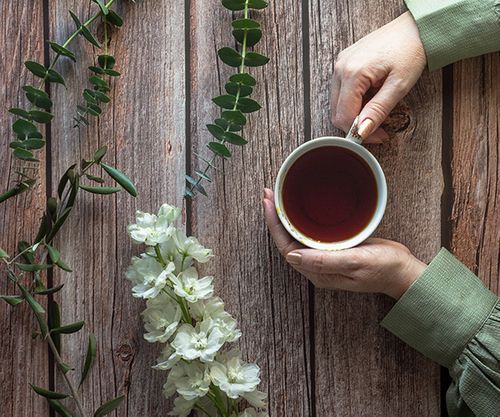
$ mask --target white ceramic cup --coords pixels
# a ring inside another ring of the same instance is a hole
[[[308,247],[323,250],[340,250],[353,247],[361,243],[373,234],[378,226],[384,214],[387,201],[387,186],[385,176],[381,167],[376,159],[367,149],[362,146],[359,136],[353,136],[350,131],[347,138],[335,137],[323,137],[311,140],[303,144],[293,151],[286,159],[279,170],[274,190],[275,200],[275,205],[280,221],[288,232],[298,241]],[[364,160],[368,165],[375,177],[377,189],[377,202],[375,211],[369,223],[357,234],[345,240],[333,242],[324,242],[315,240],[305,235],[295,228],[287,216],[283,202],[283,184],[289,168],[294,164],[296,160],[304,154],[313,149],[330,146],[341,147],[352,151]]]

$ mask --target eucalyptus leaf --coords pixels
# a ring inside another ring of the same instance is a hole
[[[94,363],[96,355],[97,347],[96,339],[94,334],[90,332],[89,337],[87,351],[80,381],[79,386],[81,386],[85,380]]]
[[[52,83],[57,83],[61,84],[65,86],[65,82],[64,79],[61,74],[59,74],[56,70],[52,69],[48,69],[47,76],[47,80]]]
[[[101,184],[105,182],[102,178],[89,174],[84,175],[90,180]]]
[[[207,127],[208,130],[216,139],[221,140],[223,139],[224,131],[224,129],[217,125],[213,124],[208,124]]]
[[[224,158],[228,157],[232,157],[230,152],[226,146],[220,143],[216,142],[209,142],[207,146],[210,150],[211,150],[216,154]]]
[[[51,408],[55,410],[61,417],[74,417],[74,416],[70,411],[70,410],[63,405],[60,401],[53,399],[49,399],[47,400]]]
[[[109,10],[109,14],[107,16],[106,20],[115,26],[120,27],[123,25],[123,21],[122,17],[112,10]]]
[[[67,184],[69,179],[69,173],[73,171],[73,170],[76,166],[76,164],[70,166],[63,175],[60,179],[58,186],[58,192],[59,198],[62,198],[62,195]]]
[[[10,108],[8,111],[11,113],[24,118],[27,119],[31,119],[30,113],[26,110],[19,108]]]
[[[0,259],[5,258],[9,258],[9,255],[8,254],[4,249],[0,248]]]
[[[239,97],[244,97],[249,96],[252,92],[253,91],[252,87],[235,82],[229,82],[225,84],[225,90],[226,90],[228,94],[235,96],[239,94]]]
[[[102,167],[108,174],[112,178],[120,185],[131,195],[135,198],[137,195],[137,190],[135,186],[132,182],[129,177],[119,170],[111,166],[101,162],[100,164]]]
[[[71,334],[77,332],[82,329],[85,323],[84,321],[81,321],[77,322],[62,326],[54,328],[51,328],[50,333],[53,334]]]
[[[34,61],[26,61],[24,64],[29,71],[35,75],[41,78],[45,78],[45,77],[47,73],[47,69],[42,65]]]
[[[256,85],[256,80],[250,74],[246,73],[241,73],[237,74],[234,74],[228,79],[232,82],[239,83],[252,87]]]
[[[90,31],[87,27],[83,26],[81,28],[81,34],[85,39],[98,48],[101,48],[102,46]]]
[[[48,110],[52,107],[52,102],[46,92],[42,90],[36,88],[32,86],[24,86],[21,88],[25,91],[27,99],[33,104],[38,107]]]
[[[28,304],[33,311],[38,322],[43,338],[48,334],[48,327],[44,317],[45,311],[43,307],[37,302],[29,292],[26,287],[19,283],[17,285],[21,291],[25,300],[26,300]]]
[[[224,135],[224,139],[225,141],[235,145],[241,146],[247,144],[248,142],[242,137],[241,136],[231,132],[225,132]]]
[[[110,55],[99,55],[98,58],[98,63],[101,68],[106,69],[113,69],[115,62],[116,62],[114,57]]]
[[[244,113],[249,113],[257,111],[261,109],[261,105],[254,100],[249,98],[240,98],[238,102],[238,104],[237,108]]]
[[[45,144],[45,141],[40,139],[27,139],[21,142],[17,141],[15,141],[10,143],[9,146],[12,148],[17,149],[19,148],[29,150],[34,150],[43,148]]]
[[[219,118],[215,120],[216,125],[219,126],[225,130],[236,132],[242,130],[242,126],[234,124],[231,124],[227,121],[221,118]]]
[[[31,119],[39,123],[48,123],[52,120],[54,116],[51,113],[42,111],[34,110],[33,110],[29,112]]]
[[[116,398],[107,402],[97,409],[93,417],[102,417],[110,413],[119,407],[119,406],[125,397],[124,396],[120,396]]]
[[[112,194],[121,191],[121,188],[115,187],[97,187],[80,185],[79,187],[84,190],[91,193],[96,194]]]
[[[206,173],[199,170],[195,170],[195,173],[202,178],[209,182],[212,182],[212,180]]]
[[[58,263],[57,261],[57,266],[63,270],[67,272],[72,272],[72,270],[62,259],[59,259]]]
[[[26,120],[20,119],[19,119],[14,122],[12,126],[12,130],[19,136],[17,137],[23,138],[23,139],[27,137],[32,133],[38,131],[37,127],[31,122]]]
[[[223,111],[221,115],[224,120],[231,124],[242,126],[246,125],[246,118],[240,110],[230,110],[228,111]]]
[[[245,61],[245,65],[249,66],[250,67],[256,67],[264,65],[268,63],[269,62],[269,58],[261,54],[254,52],[250,52],[246,54]]]
[[[47,243],[51,242],[55,235],[59,230],[60,229],[71,212],[72,206],[69,206],[63,211],[56,221],[52,227],[51,231],[47,234],[46,239]],[[69,203],[71,198],[71,193],[68,199],[68,203]],[[78,187],[75,188],[78,189]]]
[[[268,3],[263,0],[222,0],[223,6],[232,11],[239,11],[244,10],[246,6],[250,9],[263,9],[267,7]]]
[[[48,325],[49,329],[57,328],[61,326],[61,317],[59,304],[53,300],[49,300],[48,309]],[[61,334],[52,334],[51,337],[58,352],[61,353],[62,344],[61,339]]]
[[[30,384],[31,387],[37,394],[46,398],[53,399],[63,399],[68,397],[69,396],[65,394],[52,391],[39,387],[33,384]]]
[[[232,67],[236,67],[240,66],[242,62],[242,58],[241,54],[232,48],[226,47],[224,47],[220,49],[219,48],[218,55],[223,62],[228,65]]]
[[[236,97],[235,97],[231,95],[223,95],[213,98],[212,101],[217,105],[225,109],[233,109],[236,102]]]
[[[104,15],[108,15],[110,12],[110,11],[106,6],[102,0],[92,0],[94,3],[98,4],[101,10],[101,11]]]
[[[101,92],[96,90],[95,92],[94,90],[94,97],[98,100],[102,102],[107,103],[110,101],[110,98],[105,94]]]
[[[89,66],[88,69],[93,72],[100,75],[104,74],[105,72],[102,68],[94,66]]]
[[[56,293],[61,290],[64,286],[64,284],[60,284],[60,285],[46,289],[38,290],[34,292],[38,295],[47,295]]]
[[[18,296],[8,295],[0,295],[0,299],[1,299],[8,303],[9,305],[14,306],[15,306],[23,302],[23,300],[22,298]]]
[[[58,44],[54,42],[49,41],[48,43],[53,50],[54,51],[59,55],[65,56],[69,58],[73,61],[76,62],[76,58],[73,52],[70,51],[63,46]]]
[[[53,264],[57,264],[60,258],[60,254],[58,250],[49,244],[47,244],[45,245],[48,251],[49,256]]]
[[[252,47],[256,45],[260,41],[262,37],[262,33],[261,29],[235,29],[232,33],[235,38],[239,43],[244,44],[248,47]]]
[[[107,69],[103,71],[106,73],[105,74],[110,76],[117,77],[121,75],[121,73],[115,70]]]
[[[23,271],[30,272],[34,272],[46,269],[51,268],[51,265],[45,264],[28,264],[16,263],[15,265],[20,269]]]
[[[102,88],[108,89],[109,87],[107,82],[101,78],[100,78],[97,76],[91,76],[89,79],[90,82],[97,87]]]

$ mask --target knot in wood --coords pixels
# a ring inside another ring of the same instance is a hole
[[[123,344],[117,349],[116,354],[122,361],[126,362],[130,360],[134,355],[134,351],[132,347],[128,344]]]
[[[382,128],[392,137],[397,133],[405,130],[409,125],[411,120],[409,107],[403,103],[399,103],[393,110],[382,124]]]

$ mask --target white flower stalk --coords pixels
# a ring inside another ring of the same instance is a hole
[[[207,261],[213,256],[211,251],[200,244],[196,238],[187,236],[183,231],[177,230],[173,223],[179,216],[180,210],[165,203],[156,215],[137,211],[137,222],[127,228],[131,237],[136,243],[143,243],[147,246],[144,253],[132,259],[126,275],[133,284],[132,293],[134,297],[147,299],[146,308],[142,314],[146,332],[143,337],[149,342],[162,344],[162,350],[154,369],[169,372],[162,391],[166,398],[175,396],[173,409],[168,415],[186,417],[194,410],[200,415],[211,417],[268,417],[264,411],[266,395],[257,389],[260,371],[257,365],[245,363],[237,349],[224,353],[225,346],[238,340],[241,334],[236,321],[224,308],[224,302],[214,295],[213,276],[200,277],[196,265]]]
[[[213,277],[209,277],[209,276],[199,279],[197,270],[193,267],[190,267],[182,272],[177,276],[172,276],[171,280],[175,294],[185,299],[190,303],[194,303],[200,300],[206,299],[211,297],[213,293],[213,284],[212,286]]]
[[[229,398],[236,399],[246,393],[253,392],[260,382],[259,374],[260,370],[258,366],[254,364],[250,364],[243,362],[240,358],[240,354],[237,350],[219,356],[216,361],[211,364],[211,376],[213,383],[226,393]]]

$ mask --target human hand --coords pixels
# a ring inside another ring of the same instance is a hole
[[[396,299],[402,295],[424,270],[426,265],[412,255],[410,251],[402,244],[384,239],[370,238],[358,247],[334,252],[317,250],[304,247],[289,234],[280,222],[275,209],[273,192],[265,188],[263,201],[265,220],[270,232],[280,252],[291,266],[307,278],[318,288],[338,289],[361,292],[371,292],[384,293]]]
[[[426,63],[426,57],[416,24],[410,12],[406,12],[394,20],[363,38],[340,53],[334,68],[331,101],[332,116],[333,124],[347,132],[358,114],[360,115],[358,132],[367,143],[379,143],[388,138],[387,134],[379,127],[399,101],[406,95],[416,82],[424,70]]]

